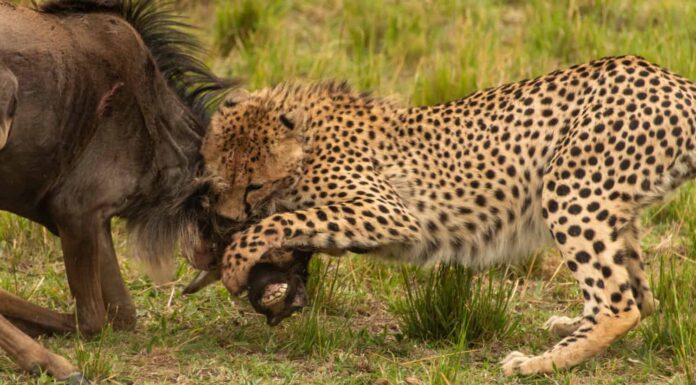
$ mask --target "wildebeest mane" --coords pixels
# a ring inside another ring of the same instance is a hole
[[[195,56],[204,52],[200,43],[190,32],[194,27],[181,20],[180,16],[175,11],[173,1],[147,0],[50,0],[38,7],[41,12],[54,14],[67,13],[92,13],[101,12],[119,15],[131,25],[138,33],[153,57],[159,70],[167,81],[170,87],[175,90],[182,101],[187,105],[198,120],[199,126],[195,128],[202,136],[208,124],[211,113],[227,90],[236,85],[235,81],[220,78],[214,75],[201,60]]]

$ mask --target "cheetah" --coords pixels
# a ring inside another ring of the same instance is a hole
[[[639,216],[643,209],[662,200],[665,195],[696,175],[695,129],[696,84],[635,55],[600,59],[535,78],[480,91],[462,99],[432,106],[406,108],[388,100],[356,92],[341,82],[287,83],[251,93],[237,93],[226,100],[215,115],[201,151],[208,171],[215,177],[216,213],[234,221],[252,223],[233,235],[221,261],[222,282],[233,295],[244,288],[250,270],[268,251],[280,249],[366,253],[413,263],[454,262],[475,268],[516,261],[547,244],[555,244],[582,290],[585,308],[578,317],[553,316],[547,324],[562,340],[539,356],[512,352],[501,363],[505,375],[543,373],[574,366],[598,354],[655,310],[657,303],[649,289],[639,244]]]

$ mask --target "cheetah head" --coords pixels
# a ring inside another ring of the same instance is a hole
[[[302,173],[305,145],[302,130],[304,123],[301,111],[288,109],[271,97],[268,91],[263,90],[252,94],[240,92],[228,97],[213,118],[202,148],[202,154],[208,171],[215,180],[214,189],[217,196],[215,212],[221,216],[236,222],[246,222],[264,215],[268,210],[273,210],[279,198],[296,185]]]

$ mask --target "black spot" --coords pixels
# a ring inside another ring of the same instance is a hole
[[[567,265],[569,269],[573,272],[576,272],[578,268],[577,264],[573,261],[567,261]]]
[[[596,253],[598,254],[605,250],[606,247],[602,241],[597,241],[593,243],[593,248],[595,252]]]
[[[605,278],[609,278],[612,274],[612,272],[611,268],[607,266],[603,266],[601,269],[603,277]]]
[[[591,257],[590,254],[584,251],[579,251],[581,252],[576,253],[575,258],[577,262],[582,263],[584,264],[589,262]]]
[[[560,184],[556,190],[556,193],[560,196],[565,196],[569,194],[570,193],[570,189],[567,185],[561,184],[561,186]]]

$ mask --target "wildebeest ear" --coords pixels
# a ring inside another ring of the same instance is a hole
[[[0,66],[0,150],[4,147],[8,139],[16,111],[17,107],[17,103],[18,81],[14,74],[7,68],[1,65]]]
[[[251,94],[247,91],[243,89],[236,89],[227,95],[223,103],[223,107],[233,107],[249,98]]]

